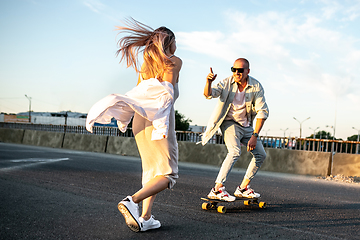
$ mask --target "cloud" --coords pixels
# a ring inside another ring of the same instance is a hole
[[[343,7],[339,2],[331,0],[322,0],[322,2],[325,6],[321,9],[322,11],[322,16],[327,19],[331,19],[339,12],[343,9]]]
[[[221,58],[219,59],[229,60],[228,56],[234,56],[233,51],[229,47],[229,41],[225,37],[223,33],[219,31],[215,31],[213,32],[177,32],[176,34],[177,42],[179,42],[181,47],[186,50],[193,52],[200,53],[214,57]],[[233,59],[233,57],[230,58]]]
[[[99,13],[104,9],[105,5],[100,2],[101,1],[93,0],[84,0],[83,3],[86,7],[87,7],[92,11],[96,13]]]
[[[360,102],[360,96],[357,94],[356,94],[351,93],[347,95],[347,99],[348,98],[350,102],[354,109],[355,107],[356,109],[356,105],[358,109],[359,108]]]
[[[360,13],[360,2],[358,1],[345,1],[325,0],[319,1],[324,5],[321,9],[322,13],[322,16],[328,20],[333,20],[345,22],[354,21],[359,17]]]
[[[119,21],[118,17],[113,17],[119,15],[116,11],[116,9],[111,8],[108,6],[104,4],[99,0],[83,0],[83,4],[89,9],[100,16],[105,18],[117,24],[119,23]]]
[[[332,22],[328,25],[327,18],[344,9],[337,2],[327,1],[327,6],[322,10],[324,16],[316,17],[307,13],[297,15],[290,12],[266,12],[256,15],[251,15],[244,12],[239,12],[231,10],[224,13],[224,20],[229,23],[229,27],[211,32],[182,32],[177,34],[179,45],[186,50],[207,55],[231,62],[239,55],[250,56],[258,62],[257,66],[264,72],[275,73],[271,76],[265,76],[271,79],[271,84],[278,85],[285,81],[287,86],[296,87],[295,91],[302,91],[321,93],[325,96],[347,95],[359,89],[358,85],[354,86],[355,76],[359,76],[360,52],[356,45],[359,40],[354,36],[343,33],[333,27]]]

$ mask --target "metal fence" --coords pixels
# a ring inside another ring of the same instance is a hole
[[[360,142],[354,141],[335,140],[325,139],[302,138],[298,138],[270,137],[260,137],[264,147],[281,148],[310,151],[327,152],[342,153],[359,154],[360,146]]]
[[[359,154],[360,146],[360,142],[354,141],[333,140],[327,139],[299,138],[294,138],[264,136],[260,136],[259,138],[264,147],[271,148],[312,151],[325,152],[345,153],[354,154]],[[114,127],[93,126],[93,133],[88,132],[84,126],[54,125],[48,124],[16,123],[0,122],[0,128],[24,129],[33,130],[59,132],[100,135],[130,137],[134,137],[133,133],[131,128],[128,128],[126,132],[122,133],[118,128]],[[177,139],[179,141],[196,142],[196,143],[201,141],[201,133],[188,131],[176,131]],[[210,139],[208,143],[213,144],[224,144],[224,142],[221,134],[216,134]]]
[[[93,133],[91,133],[87,131],[85,126],[78,126],[62,125],[42,124],[22,123],[18,123],[0,122],[0,128],[9,128],[16,129],[35,130],[41,131],[60,132],[72,133],[85,134],[89,134],[102,135],[113,136],[134,137],[131,128],[127,129],[126,133],[122,133],[119,129],[114,127],[110,127],[94,126],[93,129]]]

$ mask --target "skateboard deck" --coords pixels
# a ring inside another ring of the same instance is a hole
[[[266,208],[266,202],[262,201],[259,201],[260,198],[241,198],[237,197],[235,201],[231,202],[225,201],[224,200],[212,199],[205,197],[203,197],[200,199],[207,202],[202,203],[202,209],[207,210],[215,209],[220,213],[225,213],[226,211],[226,207],[220,204],[228,203],[232,203],[238,201],[243,201],[245,206],[246,205],[248,206],[251,205],[256,205],[260,207],[258,208]],[[219,207],[218,205],[219,203]]]

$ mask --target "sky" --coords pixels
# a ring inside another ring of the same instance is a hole
[[[0,0],[0,112],[15,113],[29,111],[29,100],[25,96],[31,97],[31,110],[37,112],[48,112],[67,111],[87,113],[94,103],[112,93],[124,94],[137,84],[136,72],[119,61],[115,54],[120,36],[115,30],[115,26],[123,25],[125,19],[131,17],[155,29],[161,26],[169,27],[176,34],[177,48],[176,55],[182,59],[183,63],[179,81],[180,95],[174,108],[191,120],[191,125],[206,126],[218,99],[206,100],[202,93],[210,66],[218,76],[215,83],[231,75],[230,68],[236,58],[243,57],[250,61],[250,75],[260,81],[265,90],[265,96],[270,112],[260,135],[299,137],[301,125],[303,138],[320,130],[335,133],[335,137],[344,139],[357,133],[360,128],[360,0],[305,0],[301,1],[281,0],[242,0],[206,1],[84,0]]]

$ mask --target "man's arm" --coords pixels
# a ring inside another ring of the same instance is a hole
[[[257,118],[255,127],[254,132],[255,133],[259,134],[263,126],[266,119],[261,119]]]
[[[256,123],[254,130],[254,134],[255,133],[259,134],[263,126],[266,119],[261,119],[257,118]],[[247,151],[250,151],[255,149],[257,142],[257,137],[256,137],[253,135],[250,139],[247,146]]]
[[[210,66],[210,72],[207,76],[207,79],[206,84],[204,90],[204,94],[207,98],[211,96],[212,95],[212,91],[211,86],[212,82],[216,79],[217,75],[216,73],[214,76],[212,68]]]

